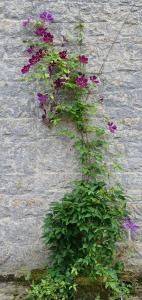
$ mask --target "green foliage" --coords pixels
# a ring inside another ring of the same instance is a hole
[[[44,226],[44,233],[43,237],[45,242],[48,246],[50,251],[50,259],[51,269],[48,269],[48,275],[37,285],[33,285],[30,291],[28,299],[48,299],[50,300],[59,299],[63,300],[68,299],[74,299],[78,287],[77,278],[82,274],[96,283],[100,288],[100,293],[97,297],[101,297],[107,290],[107,299],[117,299],[122,293],[128,295],[128,288],[122,283],[121,276],[123,269],[123,264],[117,260],[117,251],[116,242],[120,240],[123,234],[121,225],[123,220],[126,215],[126,199],[124,194],[118,186],[109,190],[104,182],[88,181],[77,182],[72,192],[66,194],[60,202],[58,201],[51,204],[50,209],[45,219]]]
[[[48,269],[48,274],[43,278],[39,284],[34,284],[32,285],[30,290],[26,299],[29,300],[47,300],[45,299],[52,300],[67,300],[68,298],[72,298],[73,295],[76,290],[76,284],[73,279],[73,275],[69,272],[68,271],[63,275],[51,269]]]
[[[44,230],[44,238],[45,242],[51,251],[51,255],[50,257],[53,268],[58,269],[61,274],[64,274],[68,268],[73,269],[77,277],[78,273],[91,278],[97,281],[101,281],[104,287],[108,290],[110,295],[118,297],[123,289],[123,284],[121,283],[120,274],[123,269],[123,264],[117,263],[117,253],[116,242],[120,240],[122,236],[122,221],[126,215],[126,211],[125,207],[126,203],[125,195],[123,193],[118,187],[110,189],[108,189],[104,182],[88,181],[79,181],[71,193],[67,193],[61,201],[52,203],[50,210],[45,219]]]
[[[65,195],[61,202],[53,202],[45,220],[44,229],[44,239],[46,243],[51,251],[53,265],[54,264],[64,272],[67,268],[69,266],[75,265],[79,271],[83,272],[85,275],[96,276],[99,266],[105,267],[114,264],[115,243],[121,238],[122,228],[122,221],[126,214],[125,207],[125,197],[121,190],[115,189],[107,190],[106,185],[102,182],[88,181],[90,182],[82,181],[77,183],[72,192]]]

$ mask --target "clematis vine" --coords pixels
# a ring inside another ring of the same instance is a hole
[[[94,83],[96,84],[100,84],[100,82],[101,84],[100,79],[98,79],[96,75],[92,75],[94,76],[90,76],[90,80]]]
[[[123,298],[123,289],[117,289],[122,284],[117,281],[117,274],[119,265],[115,268],[112,253],[115,253],[114,244],[124,231],[121,226],[127,230],[129,239],[131,240],[131,235],[136,233],[140,227],[129,218],[125,218],[126,214],[125,204],[127,199],[120,189],[109,189],[108,182],[104,180],[107,175],[104,153],[108,135],[105,129],[100,126],[89,125],[89,116],[96,112],[96,104],[94,105],[89,97],[93,95],[94,101],[102,103],[104,98],[102,95],[97,96],[95,90],[101,82],[98,76],[94,74],[88,76],[85,68],[88,63],[89,59],[86,55],[74,52],[72,54],[65,36],[60,35],[60,42],[54,40],[54,36],[48,25],[55,21],[53,16],[49,11],[44,11],[38,15],[38,19],[34,21],[29,18],[23,22],[23,26],[29,28],[33,35],[33,41],[31,37],[26,41],[26,52],[29,52],[27,62],[21,69],[21,74],[31,73],[24,79],[29,82],[32,80],[41,86],[41,90],[36,91],[36,102],[38,105],[43,123],[50,128],[59,124],[62,120],[72,122],[74,126],[71,131],[65,128],[64,133],[73,140],[74,147],[78,152],[78,156],[80,160],[82,179],[77,182],[75,189],[67,197],[63,198],[62,205],[62,210],[65,203],[65,213],[57,216],[57,225],[53,222],[56,228],[59,228],[65,215],[68,215],[68,200],[73,208],[73,212],[71,218],[69,212],[69,223],[72,227],[72,220],[79,220],[78,217],[83,211],[83,218],[81,223],[78,222],[74,223],[80,235],[82,232],[82,224],[86,224],[87,230],[84,234],[84,238],[78,246],[78,248],[74,249],[74,238],[76,243],[78,236],[72,231],[70,235],[70,229],[63,234],[64,240],[70,242],[66,245],[67,253],[66,259],[67,263],[71,252],[73,254],[71,260],[66,266],[68,272],[64,274],[69,274],[70,266],[78,264],[81,254],[81,265],[78,265],[82,276],[87,267],[88,273],[93,274],[98,271],[101,275],[103,285],[108,287],[106,291],[110,294],[111,290],[110,279],[114,280],[112,287],[112,294],[117,291],[117,298]],[[99,265],[95,264],[93,251],[90,256],[89,248],[90,240],[92,245],[95,245],[96,257],[99,257]],[[110,120],[106,125],[107,129],[114,134],[117,130],[116,124]],[[78,49],[80,49],[80,34],[83,33],[83,24],[79,20],[78,33]],[[62,262],[65,259],[61,244],[61,249],[58,248],[62,275]],[[98,222],[97,227],[95,216],[98,215],[98,202],[102,222]],[[53,235],[60,242],[60,238],[52,233],[50,237],[51,244],[54,240]],[[102,223],[106,233],[102,237]],[[83,253],[83,257],[79,249],[85,249]],[[69,298],[73,296],[69,290]],[[77,209],[80,201],[81,203],[79,210]],[[67,287],[69,287],[68,280],[67,275]],[[61,298],[57,294],[57,299]],[[90,222],[85,220],[93,220]],[[88,244],[86,248],[86,240]],[[85,257],[89,257],[88,261]]]
[[[87,57],[84,55],[80,55],[79,58],[80,63],[85,64],[89,63],[88,62],[88,57]]]
[[[67,59],[67,50],[62,50],[64,51],[59,52],[59,55],[61,59]]]
[[[30,23],[31,21],[31,17],[27,18],[29,19],[23,21],[22,24],[23,27],[27,27]]]
[[[41,58],[42,58],[44,54],[43,53],[41,48],[39,51],[38,51],[33,55],[32,56],[29,60],[29,62],[31,66],[34,65],[39,62]]]
[[[83,88],[87,88],[88,86],[88,79],[89,78],[85,77],[85,75],[83,75],[79,76],[76,80],[76,83],[78,87]]]
[[[34,49],[34,46],[30,46],[27,50],[27,51],[30,55],[33,51]]]
[[[131,236],[132,234],[136,234],[139,229],[139,225],[132,221],[133,220],[129,217],[127,217],[124,221],[123,226],[127,231],[128,229],[128,234],[129,240],[131,240]]]
[[[54,18],[52,14],[46,11],[43,12],[39,14],[41,15],[39,15],[41,20],[46,21],[49,23],[52,23],[54,20]]]
[[[108,122],[108,128],[111,133],[115,133],[117,131],[117,127],[116,124],[115,124],[112,122]]]
[[[22,74],[28,73],[31,67],[39,62],[44,55],[47,54],[47,50],[45,50],[39,49],[36,53],[32,55],[33,56],[29,59],[28,63],[29,61],[29,64],[24,66],[21,70]],[[32,46],[26,50],[30,53],[32,53],[33,49],[34,46]]]
[[[46,103],[48,99],[48,95],[46,94],[38,93],[37,95],[37,99],[40,106],[42,106]]]
[[[23,66],[21,70],[22,74],[25,74],[29,72],[30,68],[30,64],[27,65],[24,66],[24,68]]]
[[[42,27],[38,27],[35,32],[35,34],[39,36],[43,36],[46,35],[47,31],[46,32],[46,28],[45,28],[41,26]]]
[[[136,233],[138,231],[139,227],[139,225],[132,221],[131,218],[127,217],[124,222],[123,225],[124,228],[129,230],[133,233]]]
[[[42,40],[43,42],[48,43],[53,43],[53,40],[54,36],[49,32],[47,32],[43,35]]]
[[[66,80],[61,78],[60,78],[56,80],[55,79],[54,85],[55,83],[55,88],[57,89],[63,87]]]

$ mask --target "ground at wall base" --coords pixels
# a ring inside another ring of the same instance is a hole
[[[0,282],[0,300],[25,300],[25,298],[27,287],[26,285],[23,285],[19,283],[11,282]],[[133,296],[128,300],[142,300],[142,287],[140,293],[140,287],[139,290],[140,295],[138,296]],[[79,299],[77,300],[81,300],[83,299]]]

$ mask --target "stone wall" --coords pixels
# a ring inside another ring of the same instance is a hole
[[[142,0],[136,0],[35,0],[2,0],[0,4],[1,17],[0,22],[1,45],[0,54],[1,73],[0,77],[1,99],[0,122],[0,231],[0,274],[17,273],[36,268],[41,268],[46,264],[47,250],[41,240],[41,230],[43,219],[50,202],[61,197],[70,188],[70,182],[78,176],[78,170],[75,157],[67,140],[58,136],[55,129],[50,130],[41,123],[35,101],[32,87],[20,81],[20,68],[27,59],[22,40],[25,36],[21,27],[21,21],[44,10],[49,10],[54,14],[56,22],[53,26],[60,39],[59,33],[65,34],[73,30],[76,19],[80,16],[85,23],[85,43],[83,52],[90,55],[90,70],[97,73],[102,72],[101,78],[103,83],[102,88],[106,110],[118,126],[118,131],[115,137],[115,150],[120,150],[125,154],[121,159],[125,171],[118,175],[129,193],[132,197],[128,204],[137,222],[142,226],[142,138],[141,134],[142,128]],[[135,243],[136,251],[135,258],[130,261],[137,266],[142,265],[142,236],[140,231]]]

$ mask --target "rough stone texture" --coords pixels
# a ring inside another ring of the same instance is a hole
[[[7,283],[0,283],[0,300],[18,300],[22,299],[24,300],[25,298],[25,296],[27,288],[25,286],[13,283],[14,282],[11,282]]]
[[[60,39],[60,31],[63,35],[72,31],[79,15],[85,23],[85,41],[83,52],[90,55],[88,72],[92,71],[100,74],[102,82],[102,93],[105,97],[105,110],[118,125],[118,131],[115,137],[112,152],[116,150],[121,151],[125,154],[120,160],[124,166],[124,172],[117,174],[128,192],[132,197],[128,204],[137,222],[142,226],[142,140],[141,136],[142,126],[142,6],[142,0],[89,0],[41,0],[2,0],[0,4],[0,10],[1,14],[0,23],[1,46],[0,51],[1,58],[0,63],[1,72],[0,77],[1,99],[0,122],[0,204],[0,274],[22,272],[30,269],[43,267],[46,263],[47,251],[41,240],[41,231],[43,219],[50,202],[60,198],[70,187],[70,182],[79,176],[76,157],[66,139],[59,137],[55,129],[50,130],[41,123],[32,91],[32,87],[20,82],[20,69],[27,59],[22,40],[26,36],[21,27],[22,20],[45,9],[50,10],[55,16],[56,22],[53,26],[58,39]],[[139,235],[135,242],[135,256],[131,260],[132,265],[142,267],[142,246],[141,229]]]

